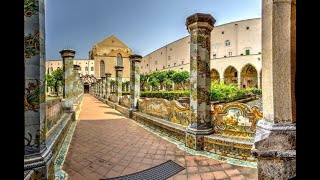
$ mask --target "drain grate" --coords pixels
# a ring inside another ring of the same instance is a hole
[[[171,160],[168,160],[168,161],[148,169],[142,171],[127,175],[113,178],[101,179],[99,180],[165,180],[173,176],[186,168],[183,167]]]

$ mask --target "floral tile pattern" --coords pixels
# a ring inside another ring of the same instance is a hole
[[[30,155],[35,153],[39,153],[45,146],[45,134],[46,136],[45,117],[46,112],[45,103],[45,81],[44,77],[45,71],[45,58],[39,55],[43,55],[45,50],[44,43],[44,20],[43,18],[45,9],[43,0],[24,0],[24,40],[25,38],[24,47],[25,79],[25,93],[24,97],[25,111],[24,113],[25,117],[24,121],[25,123],[25,155]]]
[[[178,124],[185,126],[188,126],[190,117],[190,111],[188,107],[186,107],[182,106],[179,102],[175,100],[169,101],[165,99],[157,98],[148,98],[141,100],[140,98],[139,103],[139,111],[146,114],[162,119],[166,121],[169,121],[173,123]]]

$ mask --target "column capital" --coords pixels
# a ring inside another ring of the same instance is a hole
[[[77,52],[71,49],[64,49],[60,51],[61,57],[63,58],[70,57],[74,58],[76,53]]]
[[[105,73],[105,77],[109,78],[110,76],[111,78],[111,73]]]
[[[130,61],[137,62],[141,62],[142,56],[140,55],[134,54],[129,56]]]
[[[116,66],[114,67],[116,71],[121,71],[125,68],[122,66]]]
[[[76,70],[80,70],[81,66],[80,68],[80,65],[73,65],[73,69]]]
[[[187,17],[186,21],[185,25],[186,24],[188,30],[195,28],[203,27],[208,29],[211,30],[213,29],[214,24],[216,21],[213,17],[213,16],[209,14],[200,13],[196,13],[192,15]]]

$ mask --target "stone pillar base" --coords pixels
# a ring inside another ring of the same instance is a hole
[[[55,180],[54,167],[53,155],[51,151],[52,150],[48,150],[48,149],[43,152],[44,153],[27,156],[24,157],[24,170],[25,172],[29,170],[34,172],[27,174],[28,175],[24,178],[27,179],[44,179]]]
[[[138,112],[138,109],[134,108],[129,108],[129,118],[132,118],[133,114],[133,112]]]
[[[258,174],[259,179],[288,179],[292,178],[296,176],[296,125],[291,123],[285,124],[274,124],[264,120],[259,121],[257,126],[256,137],[252,151],[253,155],[257,158]]]
[[[199,130],[193,129],[188,127],[186,131],[186,136],[185,143],[186,147],[196,150],[204,150],[204,135],[212,134],[213,133],[213,129],[203,130]]]

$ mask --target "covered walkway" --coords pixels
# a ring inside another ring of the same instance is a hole
[[[120,176],[140,171],[160,164],[168,160],[172,160],[186,168],[178,174],[169,179],[204,179],[230,179],[234,180],[239,179],[257,179],[257,169],[236,166],[200,156],[190,154],[181,150],[174,144],[148,131],[139,125],[134,121],[121,115],[120,113],[88,94],[84,94],[82,109],[80,115],[80,120],[77,124],[67,156],[62,169],[68,174],[68,179],[73,180],[89,179],[96,180],[102,178],[108,178]]]

